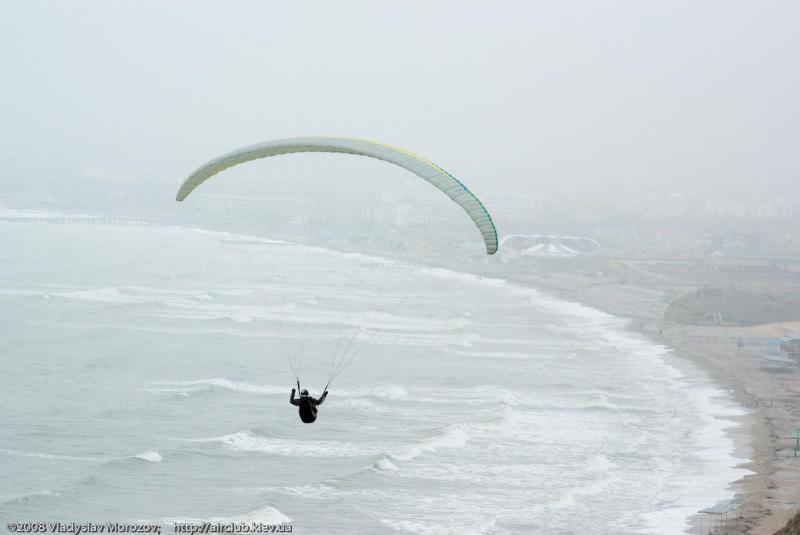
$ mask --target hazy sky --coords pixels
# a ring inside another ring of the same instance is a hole
[[[0,157],[0,192],[26,187],[56,191],[87,176],[129,184],[148,178],[175,188],[188,172],[211,157],[245,144],[297,135],[340,135],[376,138],[425,154],[462,178],[481,195],[589,185],[596,188],[636,183],[667,190],[719,186],[797,192],[800,131],[800,2],[704,1],[378,2],[41,2],[6,0],[0,4]]]

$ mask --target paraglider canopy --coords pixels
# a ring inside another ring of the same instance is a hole
[[[351,138],[325,137],[304,137],[275,140],[245,147],[223,155],[208,162],[199,168],[184,181],[175,199],[182,202],[192,191],[209,178],[233,166],[258,159],[292,153],[311,152],[343,153],[374,158],[394,164],[408,170],[432,184],[464,209],[481,233],[488,254],[494,254],[498,247],[498,236],[491,216],[478,198],[461,182],[442,168],[427,159],[405,150],[377,142]]]

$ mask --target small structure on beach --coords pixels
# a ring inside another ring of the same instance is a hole
[[[721,501],[713,506],[697,511],[702,515],[701,520],[700,535],[711,534],[721,528],[730,528],[732,523],[738,524],[741,506],[746,499],[745,495],[739,494],[730,499]]]
[[[781,351],[785,353],[787,357],[792,359],[796,362],[800,363],[800,332],[784,336],[779,339],[780,342],[779,347]]]
[[[798,367],[798,360],[797,355],[800,354],[800,350],[794,351],[796,347],[800,348],[800,340],[796,340],[791,336],[787,336],[779,339],[767,339],[766,348],[761,361],[761,368],[768,369],[782,369],[786,370]]]
[[[797,367],[797,362],[794,360],[784,356],[778,355],[772,355],[766,354],[762,356],[761,364],[761,368],[770,369],[784,369],[789,370]]]

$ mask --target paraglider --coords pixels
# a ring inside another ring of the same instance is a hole
[[[428,182],[443,193],[464,210],[481,234],[487,254],[492,255],[498,250],[498,235],[490,214],[478,198],[461,182],[452,175],[431,161],[403,149],[377,142],[351,138],[327,137],[302,137],[275,140],[238,149],[211,160],[194,171],[182,184],[176,196],[176,201],[183,201],[206,180],[234,166],[259,159],[294,153],[339,153],[378,159],[398,166],[407,170]],[[297,388],[301,395],[296,400],[294,388],[290,397],[290,403],[298,408],[301,420],[305,423],[313,423],[317,418],[317,408],[326,399],[330,383],[352,360],[359,352],[347,354],[360,330],[353,330],[351,338],[341,356],[334,360],[323,394],[319,399],[312,398],[306,390],[300,390],[299,377],[290,351],[285,350],[289,364],[298,381]]]

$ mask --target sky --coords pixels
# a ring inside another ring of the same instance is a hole
[[[628,188],[750,196],[799,195],[798,148],[800,140],[800,3],[793,1],[701,1],[335,2],[31,1],[13,0],[0,3],[0,193],[43,192],[58,196],[91,195],[98,183],[157,196],[170,194],[190,171],[209,159],[240,146],[277,138],[308,135],[342,135],[382,140],[424,154],[461,178],[480,196],[540,196],[564,188],[602,191]]]

